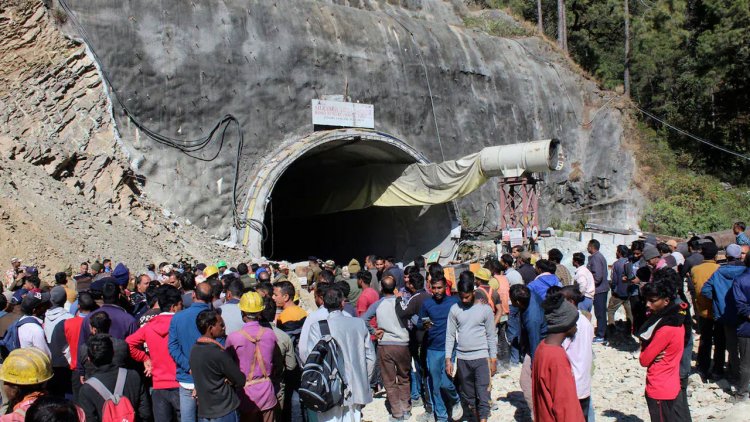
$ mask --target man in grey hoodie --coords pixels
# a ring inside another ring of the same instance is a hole
[[[474,287],[474,274],[468,271],[464,271],[460,274],[458,282],[458,294],[461,299],[461,303],[453,305],[449,312],[445,347],[446,355],[446,372],[450,375],[454,369],[450,358],[455,345],[457,361],[457,375],[459,382],[462,401],[472,412],[478,421],[487,421],[490,414],[490,392],[491,376],[496,372],[497,342],[497,330],[495,329],[494,316],[492,309],[482,302],[475,302]]]
[[[44,331],[46,340],[50,350],[54,377],[48,385],[49,393],[59,397],[63,397],[67,394],[72,394],[72,386],[71,379],[72,371],[64,353],[64,343],[64,336],[61,338],[54,338],[53,333],[57,324],[63,324],[65,320],[73,317],[64,307],[67,300],[67,294],[64,286],[56,286],[51,290],[50,297],[51,307],[46,311],[44,321]]]
[[[44,319],[44,331],[47,343],[51,343],[52,339],[52,334],[56,325],[61,322],[72,317],[72,315],[63,307],[67,299],[67,294],[65,288],[61,286],[55,286],[50,293],[51,308],[46,311]]]

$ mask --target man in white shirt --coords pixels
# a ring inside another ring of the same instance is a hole
[[[592,272],[585,266],[585,255],[579,252],[573,253],[572,264],[576,269],[574,275],[574,281],[577,283],[581,293],[583,294],[584,298],[578,305],[578,309],[591,313],[596,286]]]
[[[310,331],[312,326],[317,326],[319,322],[328,318],[329,313],[328,309],[324,306],[324,298],[326,293],[329,289],[334,288],[334,284],[318,282],[316,285],[314,296],[318,309],[308,314],[302,326],[298,343],[300,357],[302,362],[306,361],[311,349],[309,342]],[[351,317],[349,313],[342,311],[342,316]]]
[[[594,337],[594,327],[584,315],[579,310],[579,315],[576,323],[577,331],[573,337],[568,337],[563,341],[562,346],[565,350],[572,368],[576,386],[577,393],[586,421],[593,420],[593,407],[591,401],[591,391],[593,360],[593,353],[592,344]],[[564,286],[561,291],[566,300],[577,306],[583,298],[580,291],[573,286]]]
[[[672,252],[671,251],[671,255],[676,259],[676,264],[678,267],[683,264],[684,264],[685,260],[685,259],[684,255],[680,253],[677,249],[677,243],[675,240],[671,239],[666,242],[666,243],[670,248]]]
[[[19,348],[35,347],[41,350],[49,356],[51,356],[42,325],[42,318],[50,304],[50,297],[49,293],[37,292],[28,292],[23,299],[21,305],[21,310],[23,315],[19,320],[18,334]]]

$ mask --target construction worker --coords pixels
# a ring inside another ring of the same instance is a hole
[[[50,358],[46,353],[34,347],[19,348],[12,351],[5,360],[0,371],[0,378],[4,383],[4,389],[7,396],[8,406],[12,411],[0,417],[0,422],[21,422],[25,420],[26,412],[38,397],[46,393],[46,384],[53,376]]]

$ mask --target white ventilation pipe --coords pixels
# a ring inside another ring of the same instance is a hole
[[[524,172],[529,173],[560,170],[563,168],[564,158],[561,143],[557,138],[537,141],[489,147],[483,149],[480,153],[480,164],[482,172],[485,177],[520,177]]]

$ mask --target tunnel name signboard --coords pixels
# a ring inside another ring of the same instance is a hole
[[[315,127],[342,127],[365,128],[374,129],[374,106],[370,104],[365,104],[335,101],[313,99],[311,107],[312,109],[312,122]]]

